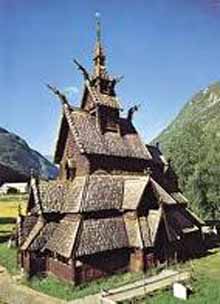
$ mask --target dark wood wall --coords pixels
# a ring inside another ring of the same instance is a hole
[[[49,272],[63,280],[68,281],[74,281],[75,277],[75,274],[73,265],[71,263],[70,265],[62,262],[53,258],[49,257],[48,259],[47,268],[47,272]]]
[[[71,135],[70,129],[68,132],[67,139],[62,159],[60,165],[60,178],[62,179],[66,179],[66,167],[68,163],[68,159],[74,162],[75,164],[75,170],[76,168],[75,174],[80,176],[88,174],[90,170],[90,167],[89,162],[86,156],[80,153],[72,134]]]
[[[118,272],[129,271],[129,249],[120,249],[122,250],[117,250],[109,252],[101,253],[89,256],[85,256],[80,258],[81,266],[76,267],[76,276],[75,278],[77,283],[79,283],[96,279]]]
[[[90,172],[91,174],[98,170],[103,170],[109,173],[114,174],[130,174],[134,175],[143,174],[149,163],[147,161],[138,159],[133,159],[122,157],[124,158],[116,157],[104,156],[101,155],[97,156],[93,155],[88,157],[90,162]]]
[[[75,174],[79,176],[90,174],[94,173],[95,171],[102,170],[112,174],[122,174],[120,173],[129,174],[143,174],[145,169],[151,164],[147,161],[138,159],[132,159],[128,158],[112,157],[101,155],[85,155],[81,154],[77,145],[70,131],[68,131],[67,139],[62,159],[60,165],[60,179],[66,179],[66,166],[68,162],[68,159],[74,161],[76,168]]]

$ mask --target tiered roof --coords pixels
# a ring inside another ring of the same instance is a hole
[[[76,177],[73,182],[59,182],[61,181],[35,183],[32,180],[31,192],[35,193],[35,199],[40,205],[38,209],[32,209],[34,218],[34,213],[42,214],[53,213],[63,216],[57,220],[43,220],[43,216],[39,214],[38,221],[33,224],[21,248],[25,251],[28,247],[31,250],[49,250],[57,253],[67,258],[74,256],[75,258],[85,255],[116,249],[136,247],[142,248],[153,247],[156,241],[158,230],[162,219],[164,220],[163,212],[166,212],[167,207],[171,208],[166,217],[169,230],[169,234],[172,238],[176,238],[193,228],[197,228],[202,223],[198,223],[197,219],[163,189],[159,185],[151,176],[101,175],[103,174],[80,177]],[[140,206],[144,202],[153,188],[153,194],[158,204],[157,209],[148,209],[146,214],[139,215],[138,211]],[[110,214],[106,213],[109,210],[116,211]],[[105,211],[105,217],[100,212]]]
[[[118,97],[114,95],[104,94],[102,93],[96,88],[89,83],[89,81],[86,81],[85,84],[84,95],[82,99],[81,108],[84,109],[85,107],[85,101],[89,98],[90,103],[89,108],[93,108],[96,106],[102,105],[108,107],[110,107],[116,109],[122,109],[119,98]]]
[[[151,155],[149,151],[142,142],[139,135],[133,125],[128,119],[122,118],[119,119],[119,133],[111,132],[102,133],[97,123],[96,118],[85,111],[76,109],[71,109],[67,106],[64,106],[64,115],[57,144],[55,155],[55,162],[60,162],[65,145],[63,138],[69,129],[74,138],[79,150],[83,154],[90,154],[120,157],[133,158],[147,160],[151,159]]]
[[[51,182],[42,181],[38,184],[32,185],[32,190],[39,205],[38,209],[33,207],[32,212],[38,213],[39,210],[44,213],[51,213],[51,212],[63,214],[72,213],[79,213],[92,212],[104,210],[136,210],[146,194],[147,185],[150,185],[155,197],[158,202],[158,208],[160,204],[168,204],[166,205],[178,204],[178,202],[161,187],[152,177],[148,176],[122,175],[115,175],[96,174],[92,175],[75,177],[74,181],[49,181]],[[36,186],[37,191],[33,191]]]
[[[122,216],[118,216],[113,218],[100,218],[98,219],[92,218],[82,221],[82,230],[81,234],[79,238],[79,245],[76,251],[76,256],[80,256],[89,255],[105,251],[116,249],[127,248],[129,247],[128,240],[124,223]]]
[[[172,240],[176,240],[191,229],[197,227],[202,224],[189,212],[185,209],[187,201],[180,192],[168,193],[154,179],[150,174],[144,172],[148,161],[154,159],[154,163],[160,165],[168,165],[158,150],[144,145],[132,123],[131,118],[120,118],[119,111],[121,107],[114,90],[116,80],[108,75],[105,65],[105,56],[100,39],[100,24],[98,23],[98,30],[94,63],[95,61],[94,72],[91,77],[84,68],[78,64],[86,77],[84,94],[80,108],[74,108],[70,106],[65,96],[57,90],[52,88],[53,92],[61,98],[63,105],[63,115],[55,155],[55,162],[60,163],[64,154],[69,133],[74,139],[74,143],[80,154],[87,155],[105,156],[105,162],[108,157],[117,158],[122,162],[126,158],[127,163],[137,160],[140,166],[144,163],[141,175],[132,174],[126,175],[118,171],[118,175],[102,174],[96,174],[80,176],[75,176],[73,180],[39,181],[32,179],[31,186],[29,206],[35,205],[27,209],[31,214],[24,220],[21,250],[39,250],[43,252],[48,250],[64,257],[77,259],[85,255],[90,255],[106,251],[125,248],[144,248],[153,247],[156,243],[159,229],[162,221],[166,223],[167,232]],[[117,125],[113,132],[101,127],[112,114]],[[101,116],[105,116],[100,124]]]

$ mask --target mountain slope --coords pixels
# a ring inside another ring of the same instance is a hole
[[[38,174],[43,178],[48,178],[50,179],[55,177],[57,173],[57,168],[53,165],[45,158],[36,151],[32,150],[24,140],[18,136],[0,127],[0,182],[7,181],[21,181],[26,180],[29,178],[31,170]]]
[[[220,186],[219,182],[220,178],[220,82],[216,82],[195,95],[189,100],[173,122],[156,138],[152,142],[160,142],[162,150],[166,156],[171,158],[176,171],[179,176],[180,185],[187,196],[191,199],[193,208],[203,216],[211,218],[217,218],[220,214]]]
[[[182,133],[183,129],[193,123],[198,124],[203,130],[208,132],[209,130],[214,128],[220,132],[219,125],[220,127],[220,82],[216,82],[193,96],[186,104],[180,112],[174,121],[157,137],[153,141],[153,143],[160,142],[162,149],[166,152],[169,145],[172,140],[173,136],[175,136]]]

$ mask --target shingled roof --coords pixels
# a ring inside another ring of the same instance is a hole
[[[171,238],[178,239],[184,234],[190,232],[199,230],[198,226],[195,225],[193,218],[183,209],[174,207],[169,210],[170,211],[166,213],[167,228],[169,229]]]
[[[152,178],[151,179],[151,184],[153,188],[153,190],[157,197],[159,202],[162,203],[170,205],[171,204],[175,204],[177,203],[173,197],[167,192]]]
[[[76,177],[73,182],[67,181],[63,182],[51,181],[50,182],[42,181],[34,186],[38,188],[36,201],[40,203],[41,208],[39,209],[44,213],[67,213],[90,212],[100,210],[120,209],[122,206],[123,197],[124,181],[121,176],[101,175],[91,175],[93,176]]]
[[[41,205],[41,208],[42,212],[46,213],[53,212],[59,212],[62,210],[62,206],[65,200],[65,196],[67,192],[68,189],[65,183],[63,183],[60,181],[52,181],[48,182],[44,181],[42,181],[37,185],[38,189],[39,201]]]
[[[117,109],[119,109],[121,108],[119,100],[116,96],[112,96],[107,94],[103,94],[99,91],[97,90],[87,82],[86,81],[86,85],[85,83],[87,89],[90,94],[92,101],[94,105],[101,105]]]
[[[171,195],[178,203],[183,204],[188,204],[189,202],[187,198],[180,192],[174,192],[172,193],[171,194]]]
[[[44,213],[52,213],[50,212],[59,213],[75,213],[79,212],[82,200],[82,196],[86,180],[86,177],[77,177],[73,183],[68,181],[41,181],[35,184],[33,183],[31,186],[31,191],[37,187],[37,192],[36,190],[34,198],[40,205],[40,210]],[[38,213],[39,209],[33,208],[34,212]]]
[[[62,215],[62,219],[57,221],[41,222],[42,214],[36,223],[36,217],[32,217],[31,225],[27,225],[29,231],[22,247],[22,251],[28,248],[31,250],[49,250],[68,258],[73,255],[77,257],[115,249],[136,247],[137,248],[150,247],[154,246],[157,234],[161,220],[163,220],[162,211],[166,205],[165,218],[170,240],[176,240],[181,233],[186,233],[196,228],[197,230],[200,224],[192,214],[188,212],[149,175],[144,176],[124,175],[95,174],[81,177],[77,177],[72,181],[53,181],[47,182],[43,181],[35,182],[32,179],[31,188],[34,188],[34,197],[37,201],[40,212],[47,213],[55,213]],[[138,207],[143,208],[144,204],[149,204],[144,196],[148,196],[148,191],[151,191],[151,200],[154,196],[157,204],[145,214],[138,215]],[[114,216],[103,217],[99,212],[106,210],[114,210]],[[96,213],[95,217],[90,215]]]
[[[30,216],[26,216],[23,221],[22,224],[21,236],[21,240],[20,241],[22,245],[26,239],[30,233],[30,232],[37,222],[38,221],[38,217],[33,215],[28,215]]]
[[[147,148],[151,154],[152,158],[152,160],[156,163],[160,165],[162,164],[163,165],[168,165],[168,163],[165,158],[163,154],[161,152],[158,147],[151,145],[147,144],[149,145],[146,145]]]
[[[46,244],[45,243],[44,249],[47,249],[51,251],[59,254],[67,258],[71,256],[76,239],[76,238],[80,223],[80,217],[75,217],[77,218],[71,219],[72,220],[66,218],[62,219],[58,225],[56,227],[53,233],[52,238],[51,236]]]
[[[76,250],[76,256],[80,256],[94,254],[100,252],[116,249],[119,249],[129,247],[129,243],[124,222],[122,217],[116,217],[112,218],[108,218],[92,219],[84,220],[82,226],[82,231],[80,236],[79,234],[79,244]]]
[[[80,209],[82,212],[86,212],[102,210],[116,209],[120,209],[122,205],[123,193],[123,181],[122,177],[118,176],[102,175],[94,175],[87,178],[87,182],[85,188],[83,198]]]
[[[119,133],[111,132],[102,133],[97,125],[96,118],[85,111],[77,109],[71,109],[66,105],[64,105],[64,116],[61,125],[61,127],[55,154],[55,161],[59,163],[65,143],[64,138],[67,133],[67,129],[70,129],[74,137],[76,143],[81,153],[111,156],[118,157],[128,157],[146,160],[151,159],[151,154],[142,142],[137,132],[129,119],[121,118],[119,120],[119,127],[120,131]]]
[[[162,209],[160,208],[157,210],[150,210],[148,215],[145,217],[143,216],[139,218],[141,234],[143,239],[144,247],[153,247],[155,243],[157,233],[161,219],[162,213]]]
[[[50,238],[52,237],[55,230],[58,225],[58,223],[56,222],[48,222],[47,224],[46,222],[42,229],[41,228],[38,234],[31,243],[30,242],[29,249],[32,251],[36,251],[40,250],[42,251]]]
[[[122,208],[124,209],[131,210],[136,210],[138,206],[143,195],[145,189],[150,179],[150,176],[125,176],[124,179],[124,192]]]
[[[21,250],[26,250],[30,245],[36,238],[42,228],[43,228],[45,223],[43,217],[39,216],[37,221],[36,223],[31,230],[28,235],[21,247]]]
[[[162,203],[170,205],[177,203],[172,196],[167,193],[153,178],[148,175],[144,176],[124,175],[114,175],[94,174],[89,176],[77,177],[72,181],[41,181],[37,184],[32,183],[31,190],[34,186],[35,194],[34,198],[41,207],[32,209],[37,212],[49,213],[53,212],[62,214],[69,213],[81,213],[94,212],[102,210],[136,210],[141,202],[146,189],[149,184],[153,187],[154,195],[158,202],[158,206]]]

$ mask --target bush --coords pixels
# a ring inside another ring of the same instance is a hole
[[[18,194],[19,193],[18,189],[14,188],[15,187],[10,187],[9,189],[8,187],[7,194]]]

